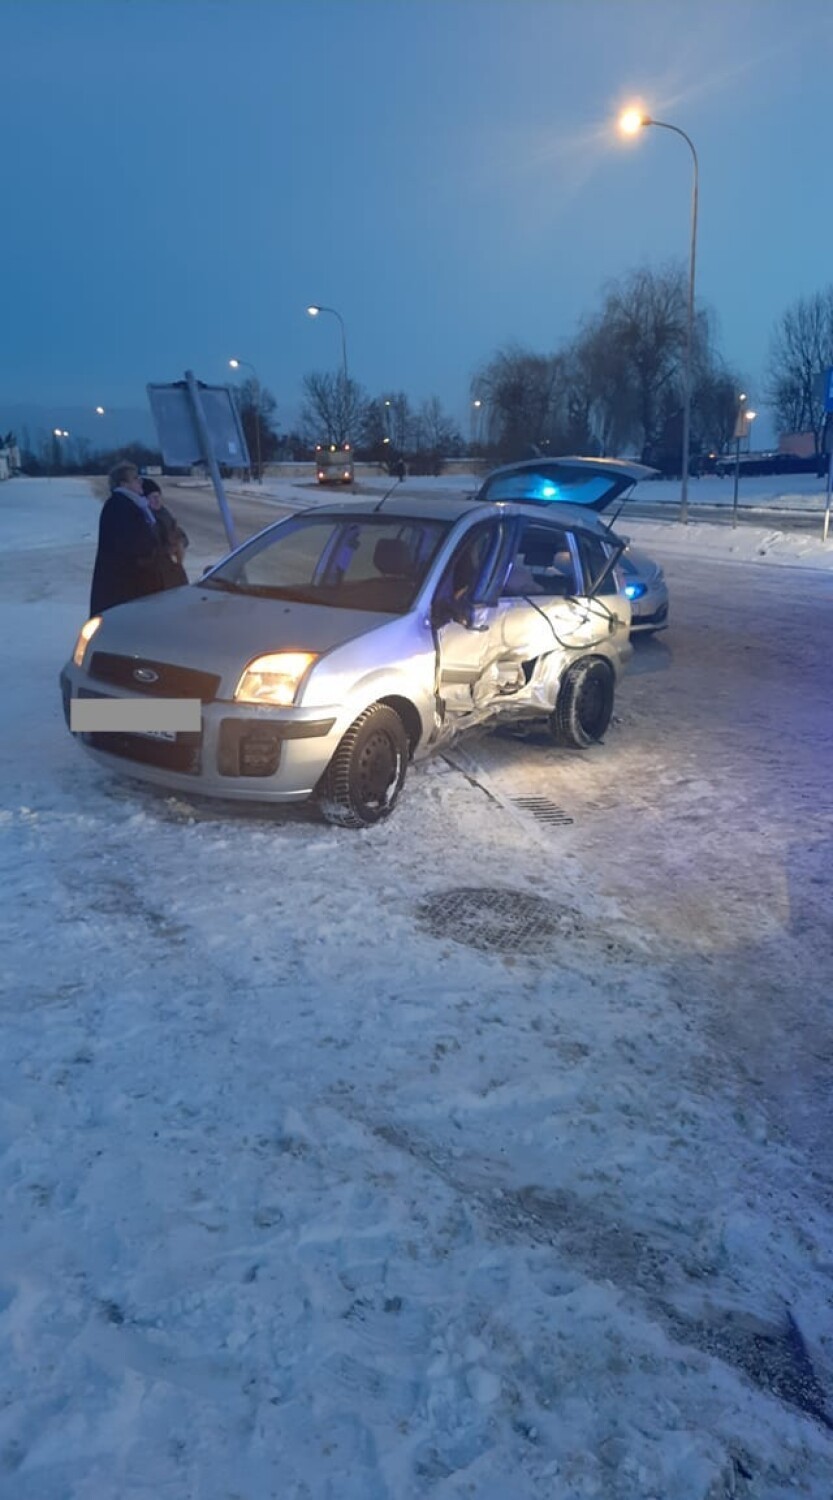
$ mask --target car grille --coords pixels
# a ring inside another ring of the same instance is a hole
[[[647,625],[660,625],[668,618],[668,605],[664,604],[651,614],[641,614],[636,611],[633,612],[632,620],[632,624],[640,626]]]
[[[89,675],[94,679],[138,693],[145,693],[155,697],[198,698],[205,704],[214,701],[221,680],[219,676],[168,663],[98,651],[93,653],[89,667]],[[155,680],[143,681],[135,676],[140,669],[155,676]]]
[[[141,764],[160,768],[189,775],[199,775],[201,770],[201,734],[179,735],[174,742],[158,740],[139,735],[106,733],[92,733],[83,736],[86,744],[91,748],[104,753]]]

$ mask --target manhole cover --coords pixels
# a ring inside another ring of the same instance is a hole
[[[546,797],[517,797],[511,799],[514,805],[523,811],[531,813],[536,819],[546,824],[566,826],[573,824],[573,818],[555,803]]]
[[[433,894],[420,902],[418,909],[419,918],[437,938],[448,938],[485,951],[514,951],[521,948],[532,949],[559,930],[564,915],[550,903],[539,897],[510,889],[492,888],[463,888]]]

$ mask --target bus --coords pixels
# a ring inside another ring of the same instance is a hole
[[[328,444],[317,444],[315,452],[317,479],[319,484],[351,484],[354,478],[354,466],[351,445],[346,442],[342,445]]]

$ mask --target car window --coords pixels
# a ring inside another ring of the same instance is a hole
[[[489,593],[505,529],[502,524],[490,521],[472,528],[461,541],[443,572],[436,589],[433,604],[435,622],[451,619],[453,615],[453,604],[462,601],[477,603],[483,601]]]
[[[584,591],[589,593],[607,565],[610,554],[602,539],[587,533],[579,533],[577,537],[578,549],[585,580]],[[615,595],[618,591],[614,572],[611,568],[599,591],[600,595]]]
[[[559,503],[572,503],[590,506],[609,493],[616,481],[611,476],[600,474],[581,468],[560,467],[549,471],[545,464],[503,474],[498,474],[485,482],[479,498],[490,502],[505,501],[523,501],[542,504]]]
[[[351,609],[398,614],[408,611],[450,526],[443,521],[399,518],[373,514],[366,516],[295,518],[253,541],[217,568],[203,585],[270,597],[293,599]]]
[[[568,533],[563,529],[528,521],[521,529],[515,553],[502,589],[502,598],[530,597],[571,597],[580,592]]]

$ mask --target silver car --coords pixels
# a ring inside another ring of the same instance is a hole
[[[623,503],[638,481],[653,477],[658,472],[641,464],[615,459],[574,457],[552,458],[542,457],[500,467],[488,475],[477,493],[476,499],[489,502],[510,500],[545,506],[570,504],[585,507],[597,514],[610,510],[617,501]],[[649,635],[668,627],[669,602],[668,589],[662,568],[647,555],[628,544],[616,567],[620,587],[631,603],[631,633]]]
[[[315,797],[328,821],[349,827],[370,826],[392,812],[411,760],[420,758],[466,728],[492,721],[546,719],[557,744],[585,747],[601,740],[610,721],[616,678],[629,657],[630,607],[612,576],[621,546],[597,519],[568,507],[482,504],[463,499],[405,499],[343,502],[288,517],[251,538],[193,585],[116,607],[86,624],[60,680],[67,723],[77,698],[184,698],[201,701],[200,729],[182,733],[88,732],[80,736],[104,766],[163,786],[225,798],[290,801]]]

